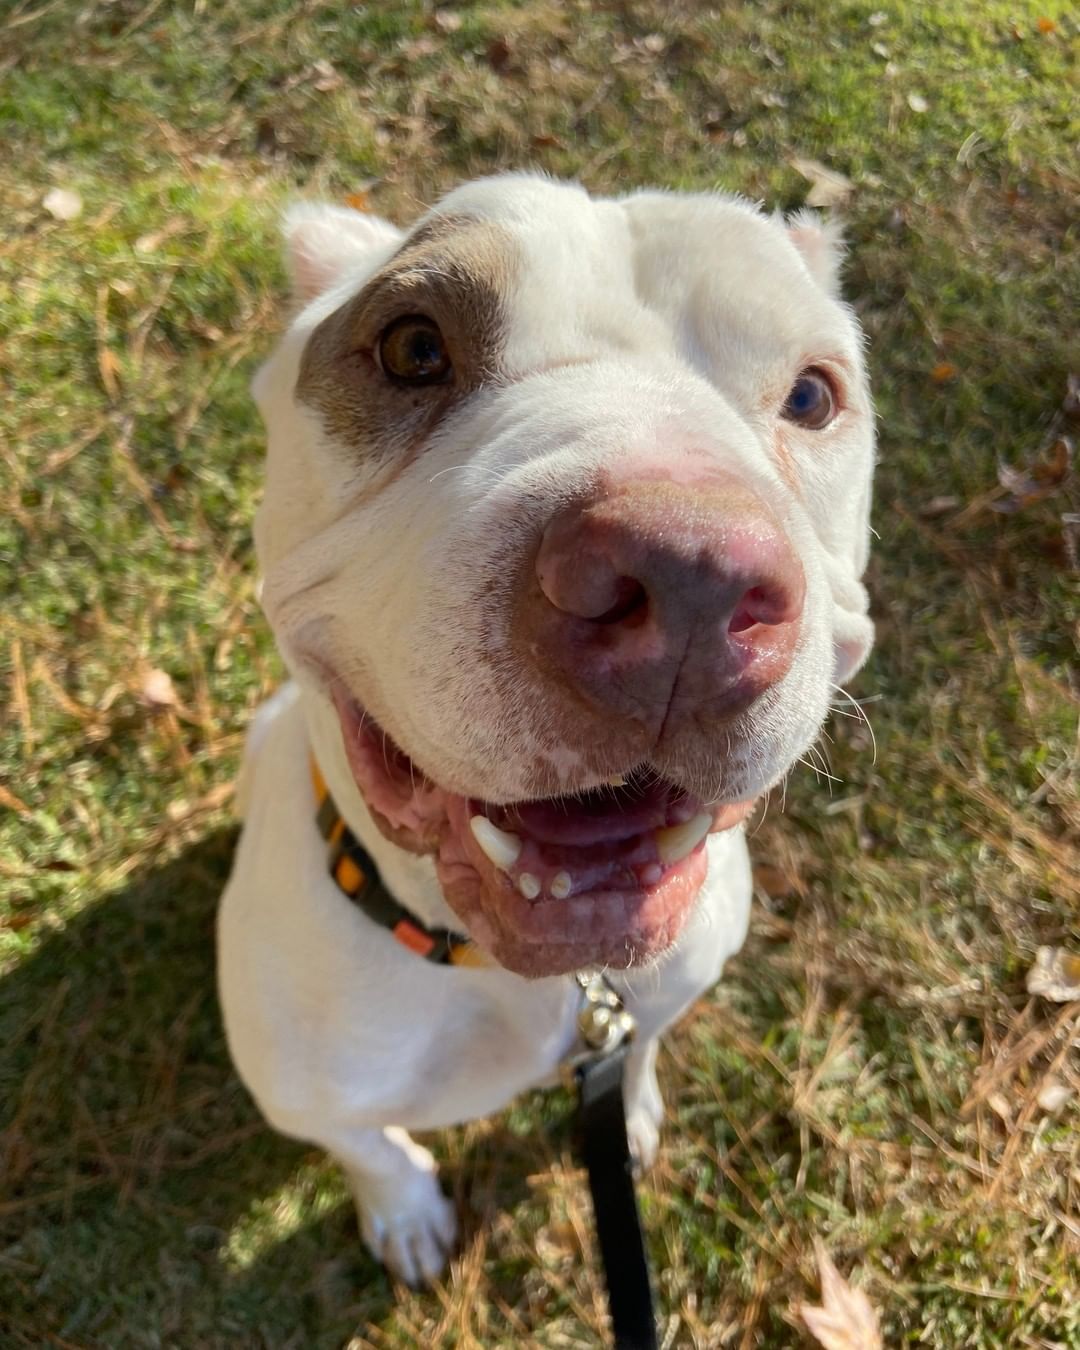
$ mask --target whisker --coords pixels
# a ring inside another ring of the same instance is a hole
[[[823,778],[829,781],[830,785],[834,783],[839,785],[843,784],[843,780],[835,776],[827,770],[816,765],[807,759],[803,758],[799,758],[796,762],[811,770],[817,778]]]
[[[872,750],[872,765],[876,765],[877,759],[877,746],[875,733],[868,717],[863,708],[862,703],[874,701],[878,701],[881,697],[880,695],[873,695],[866,699],[861,701],[854,699],[848,692],[838,685],[831,686],[853,707],[854,712],[849,712],[845,709],[834,707],[833,711],[845,716],[854,718],[864,723],[871,738]]]
[[[812,748],[815,752],[819,760],[823,765],[827,771],[831,772],[832,768],[831,761],[827,747],[823,746],[819,743],[815,743]]]
[[[484,475],[497,484],[504,480],[507,475],[505,470],[501,471],[495,468],[481,468],[469,461],[445,467],[432,475],[428,480],[429,484],[435,482],[438,478],[456,471],[472,470],[479,476]]]

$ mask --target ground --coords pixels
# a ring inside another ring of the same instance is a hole
[[[845,283],[867,332],[881,427],[872,588],[880,646],[852,690],[875,733],[848,703],[830,721],[818,763],[799,767],[753,836],[759,894],[751,940],[719,989],[692,1012],[661,1059],[671,1117],[643,1199],[668,1346],[787,1347],[810,1344],[793,1309],[817,1298],[815,1239],[879,1311],[887,1346],[1080,1347],[1077,1005],[1028,997],[1023,979],[1037,947],[1080,940],[1076,631],[1079,492],[1061,443],[1078,278],[1075,21],[1057,0],[952,5],[896,0],[456,4],[239,0],[9,0],[0,19],[0,973],[0,1340],[5,1347],[596,1346],[604,1313],[582,1175],[573,1167],[567,1098],[551,1093],[433,1141],[466,1219],[454,1280],[430,1294],[395,1289],[361,1250],[341,1177],[320,1155],[266,1130],[227,1064],[213,982],[213,912],[235,838],[226,800],[248,714],[281,673],[255,599],[250,523],[259,488],[261,437],[246,385],[283,312],[275,218],[294,194],[348,198],[405,222],[449,184],[497,167],[533,165],[607,191],[647,184],[736,190],[784,208],[832,196],[843,213],[852,250]],[[54,187],[80,195],[79,215],[50,197]]]

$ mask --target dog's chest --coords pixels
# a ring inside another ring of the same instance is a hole
[[[398,1046],[385,1055],[386,1086],[392,1090],[395,1119],[414,1129],[436,1128],[500,1110],[518,1093],[553,1078],[574,1043],[579,992],[571,980],[553,980],[509,989],[499,972],[446,972],[458,987],[429,993],[420,1006],[411,1008],[392,1038]],[[363,1076],[371,1075],[370,1045],[363,1049]],[[485,979],[501,987],[483,989]]]

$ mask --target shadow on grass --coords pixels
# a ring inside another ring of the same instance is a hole
[[[214,960],[214,911],[229,868],[236,830],[214,832],[90,906],[0,982],[0,1167],[0,1339],[5,1345],[262,1347],[339,1346],[349,1334],[392,1314],[395,1291],[361,1246],[350,1201],[337,1171],[318,1151],[276,1135],[264,1125],[228,1061],[216,996]],[[525,1192],[525,1176],[539,1161],[522,1139],[502,1150],[497,1132],[464,1156],[448,1184],[485,1211],[513,1208]]]

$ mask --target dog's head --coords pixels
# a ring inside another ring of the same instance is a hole
[[[298,207],[286,221],[291,268],[302,309],[254,386],[269,433],[268,486],[255,528],[267,611],[293,673],[336,704],[351,770],[378,826],[401,847],[433,854],[446,898],[473,936],[507,967],[529,975],[640,961],[663,950],[677,934],[705,877],[705,834],[733,826],[815,739],[835,689],[863,662],[873,639],[861,577],[866,556],[874,429],[858,326],[837,295],[838,243],[808,216],[784,223],[733,197],[645,192],[612,201],[531,175],[508,175],[457,189],[407,233],[371,216],[322,205]]]

